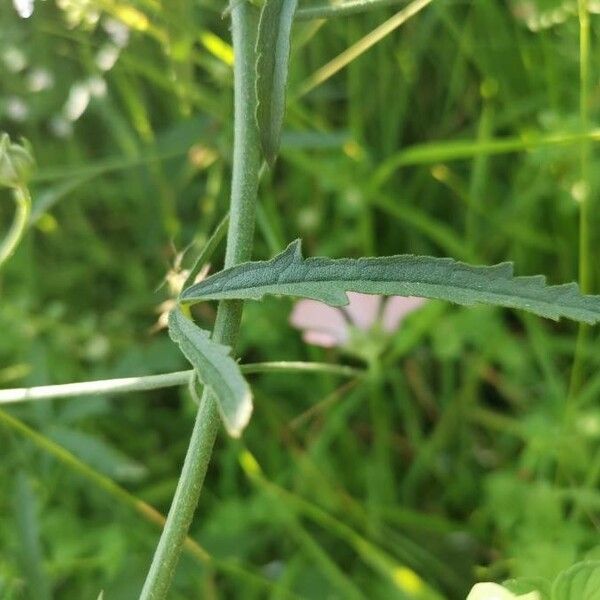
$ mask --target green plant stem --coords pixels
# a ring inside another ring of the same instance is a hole
[[[368,493],[370,508],[370,526],[374,532],[380,532],[383,524],[381,512],[384,506],[393,504],[393,471],[391,463],[391,429],[389,419],[390,411],[386,404],[383,392],[383,375],[379,361],[379,357],[375,357],[369,362],[368,377],[368,399],[372,429],[371,452],[372,469],[369,469]]]
[[[31,198],[28,189],[24,187],[20,187],[13,190],[13,194],[16,206],[16,210],[13,222],[7,234],[0,244],[0,268],[14,252],[25,231],[29,217],[31,206]]]
[[[591,293],[593,287],[591,257],[591,211],[590,144],[589,140],[583,140],[580,147],[580,182],[581,190],[579,220],[579,283],[582,293]],[[589,125],[590,54],[590,24],[588,0],[578,0],[580,55],[580,88],[579,99],[580,125],[583,130],[588,129]],[[570,400],[579,390],[585,375],[584,349],[587,343],[589,335],[589,327],[581,323],[579,328],[574,360],[569,388],[567,411],[570,411]]]
[[[117,394],[166,388],[188,384],[194,370],[187,370],[155,375],[91,381],[26,388],[17,388],[0,390],[0,404],[5,404],[28,401],[47,400],[57,398],[88,396],[108,394]],[[290,361],[277,361],[275,362],[253,363],[241,365],[242,372],[246,374],[267,373],[325,373],[347,377],[354,377],[363,373],[360,369],[334,364]]]
[[[348,1],[314,6],[298,9],[295,15],[295,20],[303,21],[308,20],[332,18],[352,15],[378,8],[382,8],[392,6],[401,3],[406,0],[350,0]]]
[[[255,82],[255,43],[258,21],[258,10],[248,2],[236,2],[232,0],[232,34],[235,57],[234,68],[234,133],[233,166],[229,223],[225,264],[226,268],[251,258],[253,241],[260,163],[259,140],[255,117],[256,105]],[[180,478],[161,538],[156,551],[141,594],[141,600],[161,600],[166,597],[172,581],[183,544],[197,505],[219,427],[219,420],[215,399],[205,390],[203,394]],[[217,342],[234,346],[239,328],[243,304],[239,301],[226,301],[219,304],[213,336]]]

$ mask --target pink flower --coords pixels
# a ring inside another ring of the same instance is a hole
[[[349,304],[340,308],[335,308],[321,302],[307,299],[297,302],[290,317],[290,323],[296,328],[302,331],[304,341],[310,344],[329,348],[346,346],[350,341],[353,327],[363,332],[378,329],[388,334],[392,333],[398,329],[403,319],[410,313],[423,305],[425,298],[393,296],[384,301],[383,297],[379,296],[352,292],[348,292]]]

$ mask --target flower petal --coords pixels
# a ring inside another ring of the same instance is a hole
[[[358,328],[365,331],[373,327],[379,315],[380,308],[382,297],[377,295],[366,294],[354,292],[348,292],[349,304],[343,308],[349,316],[353,324]]]
[[[466,600],[540,600],[539,592],[533,592],[523,595],[517,596],[502,586],[495,583],[487,582],[476,584],[471,590]]]
[[[301,300],[295,304],[290,320],[291,325],[298,329],[305,331],[304,338],[308,343],[328,347],[344,345],[349,340],[349,329],[348,324],[341,311],[326,304],[312,300]]]
[[[335,347],[339,345],[339,340],[334,336],[330,334],[314,330],[308,330],[303,333],[302,337],[305,342],[312,345],[320,346],[326,348],[331,348]]]
[[[386,332],[391,333],[398,329],[399,325],[407,315],[421,307],[427,300],[423,298],[410,296],[409,297],[397,296],[393,296],[389,298],[384,307],[382,322],[383,328]]]

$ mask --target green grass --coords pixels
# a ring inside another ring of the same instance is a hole
[[[241,443],[220,436],[190,537],[211,559],[188,553],[180,564],[171,598],[410,598],[414,574],[444,598],[462,600],[473,582],[520,576],[552,576],[585,556],[597,557],[600,466],[599,333],[486,307],[466,309],[431,303],[405,323],[383,355],[375,377],[342,379],[329,373],[251,374],[255,394],[255,415]],[[552,284],[581,278],[587,292],[599,293],[597,190],[599,16],[590,13],[587,43],[585,3],[569,2],[560,23],[547,22],[559,1],[437,0],[324,80],[318,73],[409,3],[323,21],[296,22],[282,155],[261,183],[255,259],[267,258],[301,236],[308,256],[431,254],[486,264],[512,259],[520,275],[545,273]],[[37,2],[33,18],[21,21],[6,1],[0,9],[0,129],[31,140],[38,166],[32,185],[33,207],[27,234],[0,273],[0,386],[7,388],[156,374],[188,368],[164,330],[156,331],[157,307],[171,295],[163,280],[182,264],[189,268],[227,211],[232,137],[232,77],[228,18],[221,18],[222,3],[102,0],[99,24],[69,28],[54,2]],[[156,516],[168,510],[197,409],[184,386],[118,396],[61,399],[10,406],[0,419],[0,599],[95,598],[103,588],[106,600],[137,598],[157,541]],[[329,362],[364,367],[351,357],[305,345],[288,323],[291,301],[270,299],[246,306],[238,352],[245,364],[276,360]],[[103,26],[109,15],[135,26],[115,65],[105,76],[107,95],[93,98],[66,138],[56,136],[56,120],[73,85],[98,74],[95,55],[109,38]],[[42,67],[53,75],[53,87],[31,92],[31,71]],[[0,214],[3,232],[11,225],[14,207],[8,192],[2,192]],[[28,66],[13,73],[6,62],[9,49],[20,49]],[[203,326],[211,327],[215,308],[207,304],[196,313]],[[26,119],[14,121],[15,97],[28,103]],[[212,259],[213,270],[221,267],[222,247]]]

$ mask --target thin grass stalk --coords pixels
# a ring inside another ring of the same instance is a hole
[[[579,284],[583,293],[591,293],[593,285],[592,280],[591,249],[591,216],[590,142],[583,140],[580,147],[580,180],[579,243]],[[580,86],[579,101],[580,125],[583,130],[587,129],[589,125],[590,56],[590,22],[588,0],[578,0],[580,73]],[[570,413],[571,400],[581,387],[584,378],[585,364],[583,351],[589,337],[589,327],[582,323],[579,328],[574,360],[569,388],[567,408],[567,413]]]

